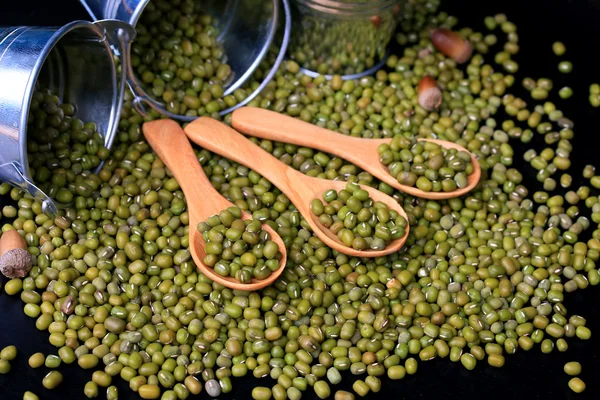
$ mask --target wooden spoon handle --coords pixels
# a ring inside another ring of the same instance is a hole
[[[261,148],[253,144],[241,134],[223,123],[208,117],[201,117],[191,123],[184,129],[189,139],[202,147],[255,170],[283,191],[291,189],[294,180],[302,180],[305,176],[289,167]]]
[[[179,184],[184,192],[189,203],[195,199],[202,199],[206,201],[219,195],[213,187],[204,172],[185,133],[179,124],[171,120],[157,120],[159,121],[148,122],[143,125],[143,131],[144,135],[153,149],[173,174]],[[206,192],[213,190],[216,194],[211,193],[208,197]]]
[[[265,139],[283,142],[317,149],[330,153],[345,157],[353,153],[364,140],[340,134],[331,130],[325,129],[298,119],[268,110],[254,107],[243,107],[234,111],[232,115],[232,124],[235,129],[249,135]]]

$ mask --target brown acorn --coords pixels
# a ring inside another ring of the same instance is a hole
[[[470,59],[472,52],[472,47],[468,40],[463,39],[458,33],[447,29],[439,28],[441,29],[435,29],[431,34],[432,43],[437,49],[445,55],[452,58],[458,63],[463,63]]]
[[[26,243],[22,236],[15,230],[11,230],[4,233],[0,239],[0,272],[10,278],[21,278],[25,277],[32,267],[32,257],[28,251]]]
[[[419,83],[418,88],[418,101],[421,106],[426,110],[431,111],[438,108],[441,104],[442,100],[442,91],[438,88],[436,80],[430,76],[424,76]]]

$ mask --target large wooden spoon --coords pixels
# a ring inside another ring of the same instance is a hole
[[[326,245],[344,254],[360,257],[379,257],[398,251],[406,241],[409,231],[408,225],[404,236],[389,243],[385,249],[379,250],[358,250],[345,246],[334,233],[321,225],[318,219],[310,210],[310,202],[315,198],[322,198],[323,193],[330,189],[340,191],[346,187],[347,182],[325,180],[307,176],[286,165],[267,152],[253,144],[242,135],[223,123],[207,117],[201,117],[188,125],[184,130],[191,140],[206,149],[251,168],[263,176],[281,190],[290,200],[304,217],[313,231]],[[364,187],[374,201],[381,201],[408,220],[406,213],[397,201],[391,197],[373,188]]]
[[[387,184],[401,191],[417,197],[438,200],[462,196],[472,190],[478,184],[481,174],[481,167],[475,156],[471,153],[471,159],[474,169],[473,173],[468,176],[468,185],[450,192],[427,192],[415,187],[401,184],[388,171],[387,167],[380,162],[377,149],[380,144],[391,143],[391,139],[363,139],[340,134],[330,130],[322,128],[295,118],[264,109],[251,107],[244,107],[234,111],[232,117],[232,124],[235,129],[245,134],[261,138],[317,149],[340,157],[363,169]],[[469,152],[463,147],[450,141],[431,139],[419,139],[417,140],[434,142],[445,148],[454,148],[460,151]]]
[[[265,279],[261,280],[254,279],[248,284],[241,283],[233,277],[223,277],[217,274],[214,270],[203,263],[205,255],[205,243],[201,234],[196,228],[199,223],[227,208],[235,206],[216,191],[204,173],[189,141],[181,127],[173,120],[164,119],[143,124],[143,132],[150,145],[173,174],[183,191],[186,199],[189,212],[189,247],[191,255],[201,272],[212,280],[232,289],[247,291],[252,291],[260,289],[273,283],[281,274],[285,267],[287,256],[287,250],[280,236],[267,225],[263,224],[262,228],[271,235],[271,239],[277,244],[282,255],[279,268]],[[245,212],[241,214],[243,219],[253,219],[250,215]]]

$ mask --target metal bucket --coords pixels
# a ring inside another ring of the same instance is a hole
[[[274,64],[259,86],[245,99],[234,106],[220,112],[219,115],[225,115],[249,103],[264,89],[274,76],[285,56],[291,32],[291,11],[287,0],[267,0],[272,3],[273,13],[269,15],[259,11],[262,0],[200,0],[204,10],[219,20],[219,33],[218,42],[222,44],[225,52],[228,56],[227,63],[231,66],[233,79],[230,80],[225,88],[224,96],[232,93],[244,84],[264,59],[275,37],[283,3],[283,13],[285,17],[284,32],[279,54]],[[116,19],[127,22],[135,27],[144,9],[151,0],[79,0],[94,20],[109,19]],[[134,74],[133,69],[128,68],[128,83],[135,97],[134,104],[137,111],[145,115],[145,104],[170,118],[182,121],[192,121],[197,118],[174,114],[166,110],[165,105],[148,95]]]
[[[98,131],[103,133],[105,146],[110,147],[115,136],[122,104],[125,84],[125,74],[118,75],[110,45],[121,47],[128,46],[135,33],[132,27],[120,21],[107,20],[94,23],[83,21],[75,21],[62,27],[0,27],[0,105],[0,180],[27,191],[32,197],[41,202],[44,212],[54,216],[58,210],[54,201],[35,185],[30,174],[27,152],[27,124],[30,107],[36,83],[39,79],[63,101],[75,104],[78,118],[97,123]]]
[[[335,74],[341,75],[343,79],[357,79],[363,76],[372,74],[382,67],[388,55],[388,45],[395,31],[401,4],[401,0],[291,0],[294,31],[288,51],[290,57],[300,65],[304,73],[310,76],[324,75],[328,78]]]

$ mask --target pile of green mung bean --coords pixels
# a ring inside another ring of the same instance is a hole
[[[588,340],[592,334],[584,317],[570,313],[564,304],[566,294],[600,284],[597,262],[600,257],[600,199],[593,192],[600,184],[592,166],[583,171],[591,186],[583,185],[562,196],[553,177],[570,159],[574,126],[551,101],[534,105],[508,92],[515,82],[513,56],[519,51],[516,27],[502,14],[485,18],[488,33],[464,32],[476,52],[464,70],[430,47],[428,27],[456,28],[456,18],[436,11],[438,1],[425,0],[407,4],[396,39],[405,49],[389,57],[386,69],[356,81],[305,77],[294,60],[284,63],[273,81],[250,105],[272,109],[345,134],[368,138],[438,138],[456,142],[474,154],[482,165],[482,185],[466,196],[442,201],[423,200],[401,193],[344,160],[312,149],[258,139],[250,140],[306,175],[372,186],[394,197],[406,210],[411,228],[405,247],[399,253],[372,259],[351,258],[326,247],[313,233],[288,198],[257,172],[198,148],[197,157],[214,186],[235,205],[276,230],[288,248],[287,268],[273,285],[255,293],[230,290],[200,274],[189,255],[189,218],[185,198],[174,177],[144,140],[140,130],[144,119],[134,111],[128,93],[116,142],[100,172],[85,175],[94,187],[80,193],[71,190],[79,181],[60,185],[76,195],[59,217],[52,219],[42,214],[40,203],[4,183],[0,190],[17,204],[1,211],[12,221],[1,229],[16,229],[24,236],[36,263],[26,278],[6,281],[5,293],[21,297],[26,315],[35,319],[36,328],[47,332],[61,362],[99,371],[83,389],[90,398],[119,377],[144,399],[181,399],[204,391],[213,398],[230,393],[237,377],[249,375],[261,380],[253,392],[254,399],[299,400],[311,387],[319,398],[330,397],[345,370],[355,378],[352,389],[359,397],[380,391],[382,379],[405,380],[417,372],[419,362],[442,357],[472,370],[483,363],[498,368],[511,359],[505,356],[538,347],[543,353],[566,352],[573,339]],[[419,109],[416,87],[424,74],[435,77],[446,99],[436,113]],[[549,150],[535,149],[527,155],[539,183],[550,182],[542,191],[523,179],[524,172],[513,167],[514,145],[532,146],[537,135]],[[540,98],[553,86],[551,81],[531,79],[523,83]],[[490,47],[503,39],[497,29],[506,36],[503,56],[488,62]],[[64,378],[55,369],[43,380],[46,388],[56,387]],[[575,391],[585,390],[583,382],[576,376],[569,386]],[[338,390],[334,399],[352,400],[355,394]],[[32,367],[44,365],[46,358],[42,353],[29,362]],[[502,61],[504,72],[498,72],[490,62]],[[59,140],[73,140],[73,129]],[[561,185],[570,186],[569,178],[560,178]],[[497,112],[505,111],[509,118],[501,120]],[[591,220],[582,213],[590,210]]]
[[[91,172],[99,166],[109,155],[109,151],[104,146],[104,139],[93,122],[85,122],[75,117],[76,106],[68,103],[60,103],[59,98],[49,90],[40,88],[32,96],[28,119],[27,150],[30,172],[36,183],[50,196],[60,203],[84,207],[88,204],[83,204],[101,184],[101,178]]]
[[[206,254],[203,260],[204,264],[211,268],[219,275],[225,277],[231,276],[241,283],[249,283],[252,279],[261,280],[265,279],[278,269],[282,255],[277,244],[271,240],[269,232],[263,229],[261,221],[257,220],[242,220],[242,210],[238,207],[230,207],[200,223],[197,228],[202,235],[205,242],[205,250]]]
[[[396,137],[388,144],[383,144],[378,147],[381,163],[387,167],[391,175],[397,178],[400,184],[416,187],[426,192],[449,192],[466,187],[468,183],[468,176],[473,173],[474,167],[471,161],[471,156],[468,152],[445,148],[435,142],[411,140],[405,137]]]
[[[226,57],[222,46],[217,42],[218,32],[215,19],[200,10],[201,4],[193,0],[178,0],[174,1],[152,0],[145,8],[136,26],[137,36],[132,46],[131,62],[138,79],[150,95],[165,104],[165,108],[171,113],[192,116],[213,115],[239,101],[239,93],[222,100],[224,89],[231,75],[231,67],[224,61]]]
[[[355,183],[349,182],[344,190],[336,191],[332,189],[323,193],[323,201],[317,198],[312,200],[310,205],[311,211],[318,219],[319,223],[331,231],[346,247],[350,247],[356,250],[383,250],[394,240],[404,237],[408,223],[405,218],[396,211],[389,208],[387,204],[375,201],[370,197],[368,192]]]

